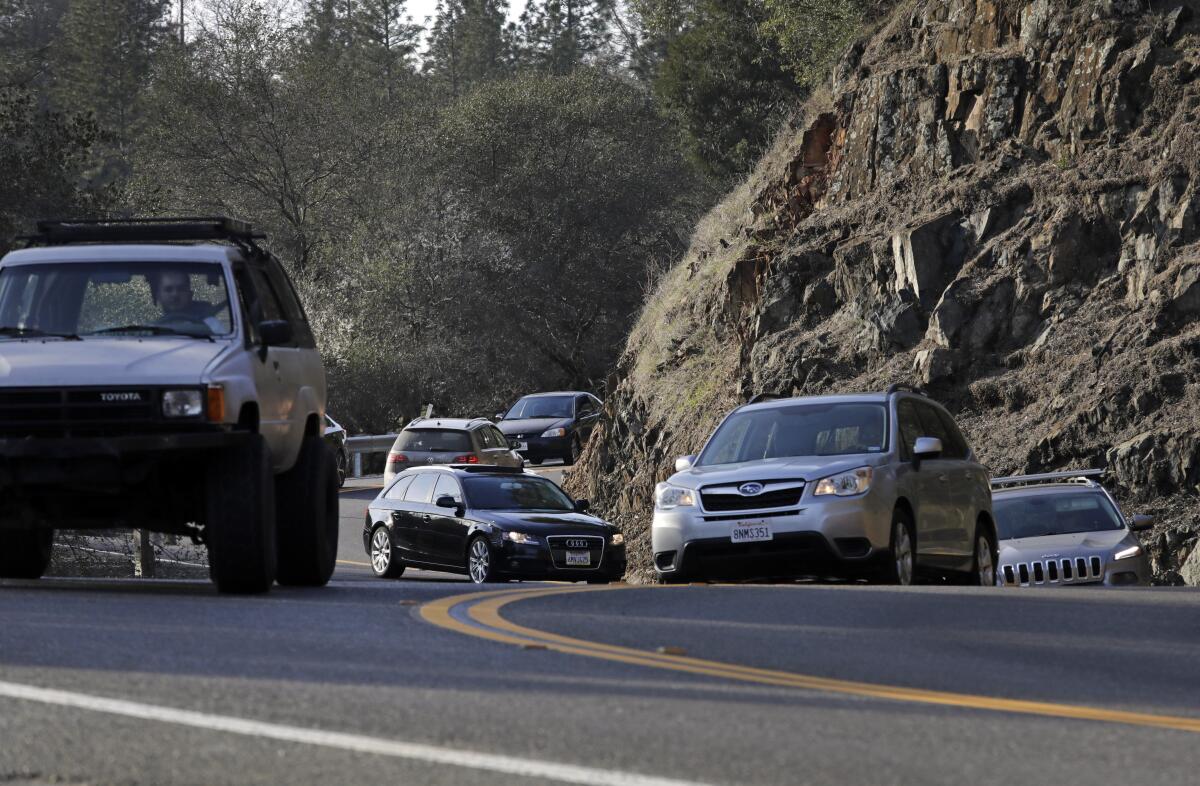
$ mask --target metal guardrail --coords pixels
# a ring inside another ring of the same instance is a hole
[[[398,435],[393,433],[384,435],[374,435],[347,437],[346,442],[346,451],[352,457],[351,470],[351,477],[362,477],[362,458],[364,454],[369,454],[389,451]]]

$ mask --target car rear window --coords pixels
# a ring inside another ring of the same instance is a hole
[[[1090,532],[1120,530],[1125,526],[1119,514],[1105,495],[1096,489],[1023,494],[1016,491],[996,495],[993,499],[993,509],[999,540]]]
[[[397,438],[393,450],[400,451],[453,452],[472,452],[472,447],[468,432],[459,430],[441,429],[405,429]]]

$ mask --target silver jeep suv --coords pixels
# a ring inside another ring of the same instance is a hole
[[[781,399],[758,397],[727,415],[698,455],[677,459],[675,475],[657,486],[652,532],[653,563],[661,581],[700,577],[838,575],[909,584],[919,572],[965,576],[985,586],[995,584],[996,543],[987,470],[977,462],[951,415],[917,390],[894,385],[883,393]]]

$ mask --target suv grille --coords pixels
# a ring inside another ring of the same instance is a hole
[[[774,489],[769,487],[778,483],[763,483],[768,488],[756,495],[750,496],[739,494],[736,485],[702,488],[700,494],[703,507],[706,511],[728,511],[765,509],[795,506],[799,504],[804,488],[804,481],[782,481],[788,485],[783,488]]]
[[[1097,555],[1086,558],[1038,560],[1033,562],[1003,565],[1000,573],[1003,584],[1007,586],[1027,586],[1043,584],[1073,584],[1098,582],[1104,580],[1103,562]]]
[[[57,389],[0,390],[0,438],[95,436],[152,432],[169,425],[174,431],[189,420],[167,423],[160,421],[158,391],[145,388],[71,388]]]

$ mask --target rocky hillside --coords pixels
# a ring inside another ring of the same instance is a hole
[[[669,476],[674,457],[695,452],[723,414],[757,391],[805,394],[881,389],[891,382],[921,383],[956,413],[980,456],[997,474],[1103,465],[1128,512],[1154,512],[1161,520],[1146,537],[1160,581],[1176,583],[1200,532],[1200,94],[1200,4],[1109,0],[909,0],[845,55],[825,92],[807,102],[748,181],[701,222],[686,257],[667,275],[635,327],[609,387],[606,421],[567,482],[627,529],[636,576],[649,577],[649,524],[654,483]],[[1200,580],[1200,553],[1184,571]]]

